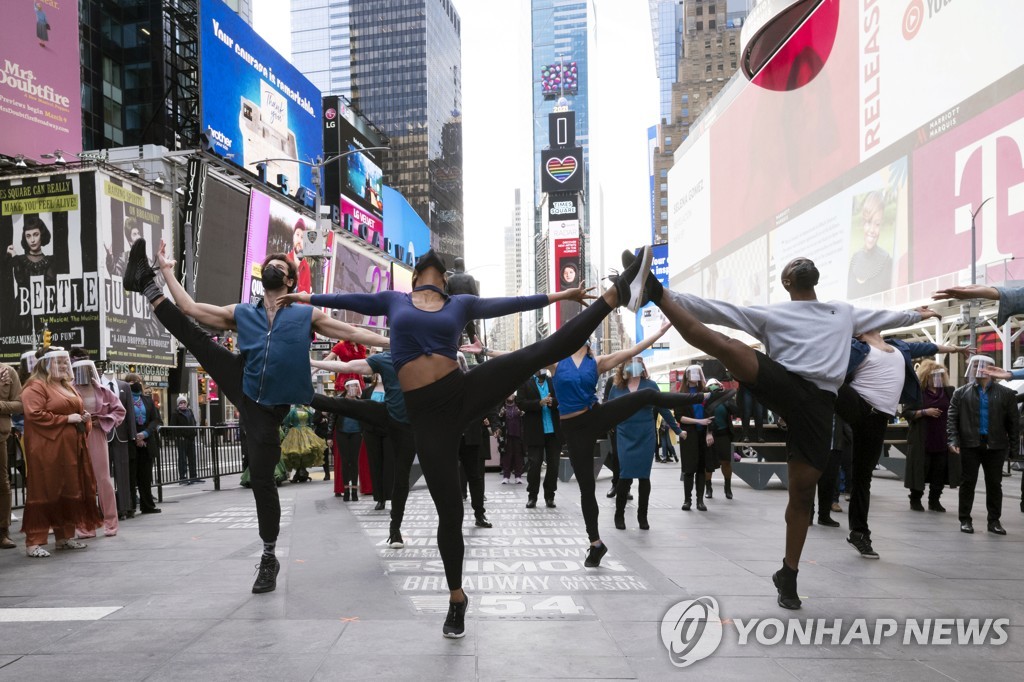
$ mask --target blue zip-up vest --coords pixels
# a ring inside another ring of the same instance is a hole
[[[269,329],[265,308],[260,304],[236,304],[234,316],[238,332],[238,349],[244,360],[243,391],[246,396],[262,405],[306,405],[311,401],[313,394],[309,357],[311,335],[312,306],[290,305],[276,311],[272,325]]]

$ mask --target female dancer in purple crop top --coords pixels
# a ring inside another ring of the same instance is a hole
[[[460,335],[469,319],[493,317],[539,308],[561,300],[583,301],[591,297],[583,286],[558,293],[514,298],[484,299],[469,295],[445,295],[445,263],[431,250],[416,262],[412,294],[388,291],[375,294],[290,294],[284,302],[303,302],[389,318],[392,357],[404,395],[423,473],[439,515],[438,544],[450,592],[450,606],[443,630],[445,637],[458,638],[464,636],[464,618],[468,600],[462,588],[463,539],[462,534],[463,508],[457,451],[460,436],[470,423],[481,420],[487,410],[500,403],[537,370],[555,362],[579,348],[615,306],[624,305],[635,311],[644,303],[642,296],[652,255],[646,246],[634,265],[620,273],[612,287],[550,337],[462,373],[456,361]]]

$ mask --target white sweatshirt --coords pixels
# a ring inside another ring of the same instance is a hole
[[[762,342],[767,355],[790,371],[809,380],[820,388],[835,394],[844,381],[848,368],[852,337],[863,332],[908,326],[921,320],[920,314],[914,311],[891,311],[856,308],[845,302],[835,301],[788,301],[768,305],[744,307],[721,301],[704,299],[690,294],[666,291],[671,298],[703,323],[720,325],[745,332]]]

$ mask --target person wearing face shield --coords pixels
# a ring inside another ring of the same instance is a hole
[[[1007,534],[1000,522],[1002,506],[1002,468],[1008,454],[1017,455],[1019,448],[1019,420],[1016,391],[995,382],[985,370],[995,362],[987,356],[974,355],[968,361],[966,378],[968,383],[954,391],[950,401],[947,422],[947,440],[950,451],[961,458],[962,480],[959,491],[959,516],[961,533],[973,533],[972,512],[979,469],[984,470],[988,532],[1000,535]]]
[[[69,353],[51,348],[38,362],[22,393],[22,401],[25,418],[25,453],[28,476],[22,530],[26,536],[26,551],[30,558],[43,558],[51,556],[46,549],[49,531],[52,527],[58,550],[83,550],[88,546],[75,539],[76,528],[94,530],[103,525],[103,518],[96,502],[96,479],[90,457],[87,438],[93,427],[92,417],[75,388]]]
[[[899,404],[913,403],[920,400],[920,385],[913,367],[914,359],[934,356],[938,353],[967,352],[956,346],[909,342],[893,338],[885,338],[877,331],[868,331],[852,339],[846,382],[839,388],[835,413],[852,428],[852,466],[853,482],[848,514],[850,533],[847,541],[866,559],[878,559],[880,555],[873,549],[868,519],[873,472],[881,456],[887,427],[897,413]]]
[[[336,471],[336,476],[342,480],[344,488],[343,501],[358,501],[358,462],[359,454],[362,443],[362,426],[359,420],[348,416],[342,416],[336,420],[335,431],[335,437],[338,447],[341,468]],[[341,399],[352,401],[357,401],[361,399],[361,393],[358,380],[348,380],[345,385],[345,391]]]
[[[616,492],[616,504],[614,522],[616,528],[622,530],[626,528],[625,509],[633,480],[638,479],[637,522],[640,530],[649,530],[648,511],[651,488],[650,476],[656,439],[655,418],[659,413],[672,430],[679,434],[681,430],[668,407],[651,404],[641,407],[616,425],[616,438],[619,457],[620,476]],[[657,384],[649,378],[642,357],[634,356],[616,367],[613,386],[605,404],[609,404],[640,391],[661,393]]]
[[[785,516],[787,529],[783,565],[773,576],[780,608],[797,609],[802,605],[797,589],[798,568],[809,525],[817,483],[827,463],[836,397],[847,373],[851,337],[866,331],[909,326],[938,314],[926,308],[903,312],[863,309],[838,301],[818,301],[815,289],[820,272],[809,258],[795,258],[782,268],[780,280],[791,300],[767,305],[739,306],[723,301],[706,300],[692,294],[664,290],[655,277],[646,280],[646,296],[657,304],[687,342],[721,361],[733,378],[750,389],[757,399],[789,425],[786,435],[789,498]],[[746,343],[709,328],[708,323],[743,331],[762,343],[766,352],[756,351]],[[632,252],[623,252],[623,263],[634,261]]]
[[[712,409],[708,410],[708,416],[714,420],[708,427],[712,439],[710,453],[721,468],[724,480],[723,489],[726,499],[733,499],[731,484],[733,456],[733,436],[732,427],[733,419],[740,417],[740,411],[736,403],[731,399],[717,400],[725,392],[725,387],[716,379],[710,379],[707,387],[713,399],[717,401],[717,405]],[[709,471],[706,486],[706,496],[711,498],[711,480]]]
[[[903,486],[909,490],[910,508],[915,511],[924,511],[922,500],[926,483],[929,489],[928,510],[938,512],[946,512],[940,501],[945,485],[957,485],[960,479],[960,458],[951,454],[947,445],[946,430],[949,406],[954,390],[950,385],[945,367],[934,360],[927,359],[918,364],[917,375],[920,392],[920,399],[911,403],[905,403],[902,415],[909,424],[906,472]]]
[[[83,348],[74,348],[71,353],[75,388],[82,399],[85,409],[91,416],[93,427],[88,436],[87,444],[96,481],[100,507],[104,520],[103,527],[105,536],[112,537],[118,533],[118,510],[115,492],[110,473],[110,460],[107,435],[123,422],[127,414],[117,395],[101,384],[98,371]],[[96,537],[95,529],[79,527],[76,535],[79,539]]]
[[[263,548],[252,593],[273,592],[281,565],[274,553],[280,530],[281,509],[275,477],[281,458],[280,426],[293,405],[307,405],[313,396],[308,350],[314,332],[333,339],[347,339],[370,346],[383,347],[390,343],[385,337],[333,319],[320,310],[305,306],[292,306],[284,297],[296,288],[299,278],[296,263],[282,253],[270,253],[261,264],[260,276],[265,294],[259,302],[224,306],[196,303],[175,276],[175,261],[167,257],[165,243],[160,243],[156,259],[170,298],[166,297],[147,258],[145,238],[133,242],[122,281],[125,291],[142,294],[151,305],[155,318],[189,350],[238,410],[248,461],[249,480],[253,493]],[[218,343],[200,325],[216,330],[236,330],[238,353]]]
[[[694,484],[696,484],[696,506],[698,511],[708,511],[704,501],[709,479],[717,461],[711,448],[714,442],[713,437],[707,430],[712,417],[704,404],[704,396],[710,396],[702,367],[695,364],[684,368],[680,391],[701,398],[696,402],[678,407],[675,411],[675,417],[683,429],[679,439],[680,447],[680,460],[684,490],[684,502],[681,509],[688,512],[692,509]]]

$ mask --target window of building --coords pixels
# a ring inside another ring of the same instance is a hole
[[[689,109],[688,107],[684,107],[681,111],[681,117],[688,118],[689,116]]]
[[[696,16],[703,16],[703,7],[698,5],[696,8]]]
[[[660,216],[661,220],[664,221],[668,219],[668,213],[665,211],[661,211]]]
[[[672,140],[671,136],[666,136],[665,138],[664,145],[666,149],[671,147],[672,141]]]
[[[667,206],[668,201],[666,197],[662,197],[660,200],[660,206],[664,207],[668,207]]]
[[[667,183],[660,183],[660,191],[663,192],[667,191]]]
[[[737,62],[734,60],[730,62],[731,69],[735,70],[737,67]]]
[[[710,5],[708,10],[709,14],[716,14],[716,5],[712,4],[713,5]]]
[[[709,20],[708,25],[709,30],[713,30],[716,29],[716,20],[713,19]]]
[[[704,46],[706,50],[711,48],[711,40],[706,40]]]
[[[712,66],[710,63],[706,65],[706,70],[705,68],[706,73],[710,73],[712,70]]]
[[[681,96],[681,102],[686,105],[689,101],[689,94],[684,92]]]
[[[717,66],[717,70],[720,71],[724,71],[724,65],[723,63],[719,63]]]
[[[696,30],[699,31],[703,31],[704,27],[703,21],[697,21],[696,24]]]
[[[661,178],[667,178],[667,169],[661,169],[659,174]]]

